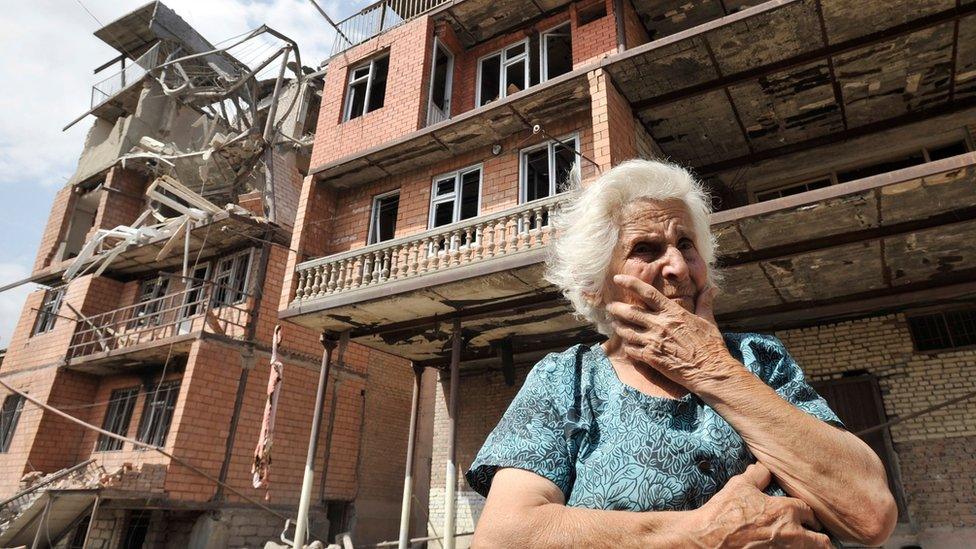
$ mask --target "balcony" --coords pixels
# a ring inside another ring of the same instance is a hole
[[[448,3],[448,0],[381,0],[365,7],[358,12],[335,24],[336,34],[331,52],[333,56],[383,33],[405,22],[415,18],[443,4]]]
[[[163,362],[168,355],[186,353],[192,340],[197,338],[200,333],[207,333],[240,340],[246,335],[246,328],[250,317],[249,298],[246,294],[234,304],[225,304],[230,288],[207,281],[188,279],[186,287],[180,291],[89,317],[79,320],[66,356],[68,366],[91,373],[100,374],[114,373],[116,366],[140,363]]]

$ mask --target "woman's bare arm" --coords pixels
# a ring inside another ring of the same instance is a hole
[[[842,538],[869,545],[881,544],[890,534],[897,519],[897,509],[887,484],[885,470],[879,458],[869,446],[851,433],[828,424],[800,410],[782,398],[729,354],[712,314],[713,291],[702,292],[694,314],[665,298],[652,286],[631,276],[617,276],[616,282],[641,296],[647,308],[616,302],[606,308],[616,320],[614,328],[625,353],[633,359],[650,366],[697,395],[720,414],[743,438],[757,459],[769,469],[787,493],[808,503],[827,528]]]
[[[484,510],[478,523],[473,542],[474,548],[518,547],[523,548],[587,547],[651,548],[716,547],[744,547],[754,543],[823,549],[831,547],[827,537],[804,527],[819,528],[811,509],[798,499],[767,496],[760,491],[769,481],[769,472],[760,466],[752,466],[745,474],[735,477],[703,507],[694,511],[637,512],[598,510],[566,507],[562,491],[549,480],[529,471],[511,468],[501,469],[495,474]]]

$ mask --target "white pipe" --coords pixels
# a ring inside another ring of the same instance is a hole
[[[407,453],[406,458],[404,482],[401,510],[398,549],[407,549],[410,541],[409,537],[411,512],[411,504],[413,488],[413,467],[416,433],[416,425],[419,408],[419,396],[422,380],[422,369],[414,367],[415,379],[412,395],[411,412],[409,424]]]
[[[445,491],[445,516],[443,534],[444,540],[443,549],[454,549],[456,532],[455,523],[457,471],[456,458],[456,434],[457,430],[459,366],[461,347],[461,334],[460,319],[455,318],[454,322],[450,372],[448,442],[448,456],[446,468]]]
[[[331,362],[331,354],[336,345],[336,341],[328,338],[325,332],[319,337],[324,349],[323,353],[315,405],[301,493],[293,547],[303,549],[307,530],[309,511],[314,473],[314,464],[321,425],[323,403]]]

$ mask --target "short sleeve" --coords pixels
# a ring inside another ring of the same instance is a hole
[[[803,372],[781,341],[774,336],[755,334],[725,334],[730,351],[738,349],[742,363],[786,400],[798,408],[830,424],[843,427],[843,423],[822,397],[805,381]]]
[[[567,353],[551,354],[535,365],[529,373],[523,385],[494,429],[487,438],[465,476],[472,489],[486,498],[496,471],[500,468],[511,467],[530,471],[548,479],[558,486],[568,499],[574,475],[574,463],[568,435],[572,430],[569,414],[575,399],[574,387],[577,382],[572,358]]]

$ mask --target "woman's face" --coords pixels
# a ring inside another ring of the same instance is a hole
[[[621,212],[619,238],[615,246],[608,271],[603,298],[605,304],[614,301],[636,304],[642,302],[638,296],[614,284],[613,276],[619,274],[631,275],[649,283],[666,297],[675,301],[688,311],[694,312],[697,295],[706,287],[708,274],[707,265],[696,249],[694,227],[691,216],[683,202],[677,199],[661,200],[642,199],[626,205]]]

